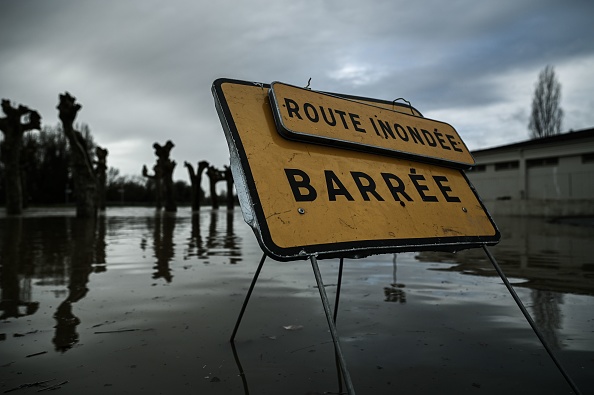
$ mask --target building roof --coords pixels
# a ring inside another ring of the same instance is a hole
[[[585,139],[594,139],[594,128],[589,128],[576,131],[571,131],[566,133],[555,135],[549,137],[537,138],[510,144],[483,149],[475,150],[471,152],[473,154],[510,150],[511,149],[532,148],[543,147],[552,144],[571,142],[576,142]]]

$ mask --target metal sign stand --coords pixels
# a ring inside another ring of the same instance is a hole
[[[528,322],[539,339],[541,343],[576,395],[582,394],[576,385],[564,369],[559,361],[553,353],[551,349],[530,315],[513,288],[505,275],[493,256],[487,248],[487,247],[484,243],[482,247],[498,274],[503,281],[506,287]]]
[[[343,258],[340,258],[340,263],[336,298],[335,303],[334,314],[332,314],[329,302],[318,265],[317,258],[315,255],[310,255],[310,260],[316,281],[323,307],[334,346],[336,359],[340,369],[340,373],[347,389],[347,395],[355,395],[355,391],[347,368],[345,359],[342,352],[335,324],[336,322],[342,277]],[[253,278],[238,317],[230,339],[236,361],[238,361],[234,344],[234,340],[236,335],[250,298],[267,255],[263,254]],[[238,362],[245,389],[247,387],[243,370]],[[342,383],[339,379],[339,387]]]
[[[337,332],[336,325],[342,278],[343,264],[344,258],[340,257],[340,261],[334,312],[332,313],[319,268],[316,254],[309,257],[312,266],[324,311],[335,349],[336,362],[339,369],[339,394],[342,393],[342,382],[344,381],[347,390],[347,394],[354,395],[355,392],[342,350],[340,344]],[[581,395],[580,390],[570,377],[552,351],[545,339],[494,257],[488,249],[485,243],[482,247],[493,266],[505,285],[508,291],[516,303],[550,357],[553,361],[565,379],[568,384],[576,395]],[[235,348],[234,341],[236,335],[252,293],[266,258],[266,254],[263,254],[253,278],[238,317],[230,339],[234,355],[240,369],[240,373],[244,384],[244,388],[247,392],[247,385],[242,367],[238,360]]]
[[[256,283],[262,268],[264,262],[266,258],[266,254],[263,254],[249,288],[245,298],[234,328],[234,329],[230,338],[230,342],[233,343],[243,316],[251,295]]]
[[[355,393],[342,351],[340,345],[338,335],[336,330],[335,321],[332,317],[328,300],[325,290],[324,284],[323,284],[316,257],[312,255],[310,259],[316,280],[324,309],[331,335],[334,343],[335,351],[340,367],[343,379],[347,388],[347,393],[350,395],[354,395]],[[335,313],[336,315],[336,308]]]

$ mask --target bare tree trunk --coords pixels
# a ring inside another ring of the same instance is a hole
[[[224,180],[224,173],[213,166],[209,166],[206,173],[209,178],[210,193],[211,199],[212,209],[218,209],[219,205],[218,196],[216,192],[216,183],[220,181]]]
[[[92,162],[89,157],[85,142],[80,132],[74,129],[73,124],[81,105],[76,103],[76,99],[67,92],[59,96],[59,103],[57,107],[59,113],[59,117],[63,124],[63,130],[69,141],[72,161],[72,169],[77,202],[76,209],[77,217],[84,218],[95,217],[97,214],[97,183],[93,169]]]
[[[97,160],[95,170],[97,181],[97,194],[98,198],[97,200],[98,208],[103,211],[106,209],[105,195],[106,193],[106,178],[107,169],[106,158],[108,154],[108,150],[98,146],[96,149]]]
[[[6,211],[8,215],[21,215],[23,208],[22,182],[21,179],[21,153],[23,142],[23,134],[28,131],[35,129],[40,129],[40,117],[38,113],[26,107],[21,105],[17,108],[12,107],[9,100],[3,99],[1,105],[6,117],[0,119],[0,129],[4,134],[5,138],[4,143],[5,150],[4,154],[5,167]],[[28,115],[29,120],[25,123],[22,123],[21,118]]]
[[[162,164],[163,170],[163,182],[165,198],[165,212],[176,212],[177,208],[175,198],[175,193],[174,186],[172,178],[173,172],[176,165],[175,161],[169,160]]]
[[[191,183],[192,198],[192,211],[198,211],[200,207],[200,203],[203,196],[203,192],[201,186],[202,178],[202,174],[206,168],[207,169],[209,165],[207,161],[199,161],[196,174],[192,165],[188,162],[184,163],[188,171],[188,175]]]
[[[174,145],[169,139],[164,146],[162,146],[156,142],[152,145],[158,158],[155,170],[155,172],[159,171],[162,178],[162,183],[165,200],[165,212],[176,212],[177,210],[175,199],[175,192],[172,177],[176,162],[170,159],[170,152]]]

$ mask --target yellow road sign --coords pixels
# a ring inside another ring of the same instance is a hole
[[[268,94],[270,86],[220,78],[213,83],[215,102],[229,146],[232,170],[245,220],[252,226],[262,247],[267,254],[277,260],[303,259],[312,254],[322,257],[339,256],[360,256],[368,254],[402,251],[460,249],[498,242],[499,232],[463,172],[457,169],[408,160],[285,139],[277,131]]]
[[[270,91],[270,95],[273,114],[278,130],[284,137],[294,140],[336,146],[368,152],[394,156],[459,168],[468,168],[475,164],[474,159],[455,129],[449,124],[406,113],[391,110],[385,107],[289,85],[278,82],[272,82]]]

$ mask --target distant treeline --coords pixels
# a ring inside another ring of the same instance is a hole
[[[40,132],[30,132],[23,135],[23,148],[21,156],[21,170],[24,206],[41,205],[72,204],[76,201],[72,174],[69,144],[60,124],[56,126],[44,126]],[[153,205],[156,199],[154,181],[146,178],[140,174],[121,176],[119,170],[110,166],[107,172],[106,199],[108,205],[134,204]],[[185,181],[175,181],[175,188],[176,201],[180,204],[191,204],[191,186]],[[0,205],[5,205],[5,148],[3,139],[0,143]],[[83,137],[90,157],[95,159],[95,145],[88,124],[76,125]],[[221,202],[226,202],[226,193],[224,190],[219,197]],[[203,204],[210,204],[210,196],[203,198]]]

